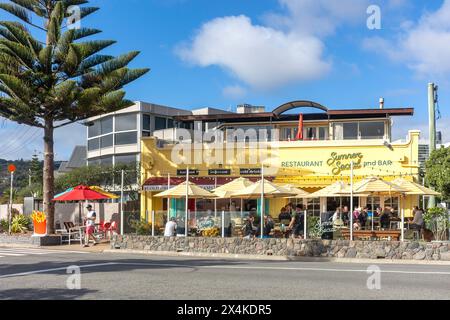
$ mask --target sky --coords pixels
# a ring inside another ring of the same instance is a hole
[[[82,26],[97,28],[104,31],[95,38],[118,40],[115,45],[103,52],[116,55],[135,50],[142,51],[130,66],[152,68],[150,73],[126,87],[127,98],[180,108],[191,109],[209,106],[226,110],[235,110],[237,104],[246,103],[265,106],[269,111],[286,102],[294,100],[309,100],[318,102],[332,109],[377,108],[380,96],[385,98],[385,107],[414,107],[415,116],[394,118],[393,139],[405,139],[409,129],[420,129],[423,141],[428,138],[427,85],[431,81],[439,86],[439,105],[441,116],[436,127],[443,132],[443,140],[450,143],[450,0],[263,0],[233,0],[221,1],[199,0],[92,0],[91,4],[102,9],[82,21]],[[21,158],[29,159],[35,151],[42,157],[42,132],[38,129],[21,126],[0,119],[0,158],[13,159]],[[56,160],[68,160],[74,145],[85,144],[86,129],[78,123],[55,131]],[[0,20],[11,20],[10,15],[0,11]]]

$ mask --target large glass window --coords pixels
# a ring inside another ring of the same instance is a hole
[[[113,164],[113,160],[112,156],[104,156],[106,157],[101,157],[100,160],[101,165],[111,165]]]
[[[147,114],[144,114],[143,117],[143,130],[145,130],[150,131],[151,129],[151,116]]]
[[[88,165],[91,166],[93,166],[100,165],[101,161],[100,158],[92,158],[94,159],[89,159],[88,161]]]
[[[100,142],[101,148],[113,147],[113,134],[109,134],[111,135],[102,136],[100,139]]]
[[[344,123],[343,126],[343,138],[346,139],[358,139],[358,123],[354,122],[350,122],[352,123]]]
[[[97,121],[93,121],[92,126],[91,124],[88,128],[88,137],[94,137],[100,135],[101,131],[101,125],[99,120],[95,120]]]
[[[99,138],[96,138],[88,140],[88,151],[96,150],[100,148],[100,140]]]
[[[166,118],[160,117],[155,117],[155,130],[159,130],[166,129],[167,127],[166,122]]]
[[[137,162],[137,158],[136,154],[126,154],[124,155],[116,155],[115,158],[115,164],[120,164],[118,163],[124,164],[128,164]]]
[[[123,115],[118,115],[117,114],[115,123],[116,131],[121,131],[136,130],[137,128],[137,115],[135,114],[125,114]]]
[[[176,127],[174,125],[174,120],[169,118],[168,121],[167,128],[172,128]]]
[[[128,132],[124,133],[119,133],[115,134],[115,144],[117,145],[136,144],[137,142],[137,132]]]
[[[103,118],[101,121],[101,132],[102,136],[104,134],[112,133],[113,129],[113,120],[112,116],[110,116]]]
[[[359,128],[361,139],[381,139],[384,137],[385,129],[384,122],[360,122],[359,124]]]
[[[328,138],[328,128],[326,127],[319,127],[318,130],[319,140],[327,140]]]

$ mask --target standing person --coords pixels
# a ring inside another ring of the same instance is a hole
[[[250,214],[246,221],[244,228],[244,236],[246,239],[250,239],[253,238],[255,232],[255,228],[253,224],[254,220],[254,216]]]
[[[92,205],[88,204],[86,207],[87,211],[87,213],[85,217],[85,225],[86,229],[85,236],[85,242],[84,247],[89,247],[89,239],[92,238],[94,242],[94,245],[98,244],[97,240],[94,235],[95,229],[96,212],[93,209]]]
[[[387,208],[385,208],[380,216],[380,225],[381,229],[389,229],[390,227],[390,210]]]
[[[165,227],[164,236],[167,237],[172,237],[176,236],[177,225],[175,216],[174,218],[173,216],[166,224]]]
[[[304,217],[303,208],[300,204],[296,206],[296,210],[293,217],[292,218],[290,224],[288,228],[294,232],[292,234],[294,238],[296,237],[300,237],[303,235],[304,231]]]

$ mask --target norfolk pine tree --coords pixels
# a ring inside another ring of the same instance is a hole
[[[0,116],[21,124],[42,128],[44,133],[43,201],[48,220],[48,234],[54,233],[54,205],[52,201],[54,194],[54,129],[95,116],[111,112],[133,105],[131,101],[125,99],[125,92],[121,89],[127,84],[147,73],[150,69],[130,69],[126,67],[140,52],[132,52],[116,57],[98,53],[116,42],[109,40],[86,40],[87,37],[100,33],[100,30],[82,27],[75,29],[70,21],[78,8],[79,18],[82,19],[98,10],[98,8],[85,6],[89,1],[85,0],[12,0],[7,3],[0,3],[0,8],[15,16],[21,22],[11,21],[0,21]],[[28,28],[34,30],[33,35]],[[40,33],[41,37],[34,37]]]

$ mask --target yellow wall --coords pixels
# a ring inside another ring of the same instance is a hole
[[[187,163],[177,163],[176,159],[184,158],[191,162],[188,168],[200,170],[199,176],[208,176],[208,169],[231,169],[231,176],[235,177],[240,176],[239,168],[259,168],[262,162],[268,165],[264,172],[268,176],[276,176],[275,183],[289,183],[308,190],[322,188],[338,180],[350,181],[349,159],[340,161],[340,170],[338,162],[332,160],[333,156],[346,156],[351,155],[353,161],[359,164],[354,171],[355,182],[369,176],[379,176],[389,181],[401,176],[410,179],[418,179],[418,153],[419,131],[410,131],[406,142],[385,145],[381,140],[317,141],[298,141],[271,143],[264,145],[239,145],[232,149],[218,148],[219,152],[208,151],[208,145],[204,145],[201,150],[180,150],[184,145],[176,145],[175,150],[173,145],[167,145],[163,148],[158,148],[156,138],[148,137],[142,139],[141,148],[141,166],[142,184],[148,177],[176,176],[176,169],[186,169]],[[143,216],[146,210],[162,210],[162,200],[152,197],[153,192],[143,192],[141,205]],[[418,203],[418,196],[409,196],[405,199],[403,207],[407,216],[411,215],[410,209]],[[282,203],[286,203],[286,199],[279,199],[271,202],[272,214],[277,215]],[[239,164],[237,159],[244,159],[246,164]],[[214,163],[214,158],[222,158],[222,161]],[[255,160],[255,156],[257,161],[250,165],[248,160]],[[264,160],[269,156],[273,157],[271,161]],[[224,157],[218,157],[222,152]],[[222,162],[222,166],[216,164]]]

